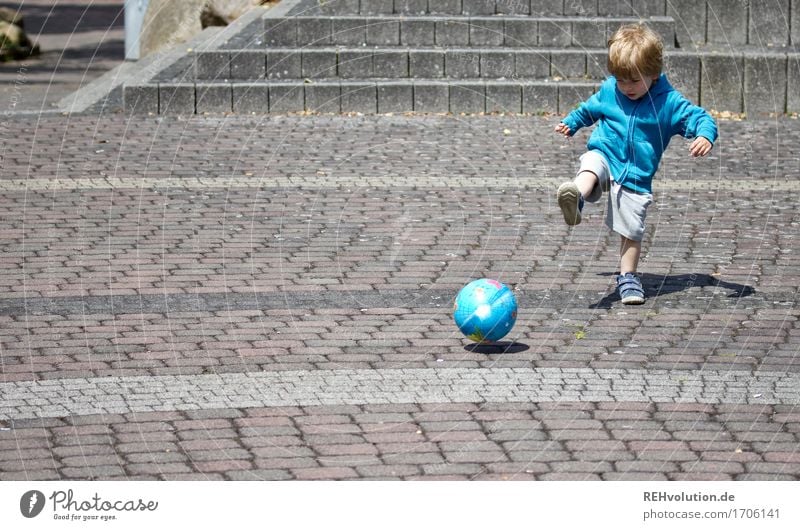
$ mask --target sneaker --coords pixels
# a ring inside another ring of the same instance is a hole
[[[584,204],[584,200],[577,186],[574,182],[567,182],[558,187],[557,198],[558,204],[562,211],[566,224],[570,226],[578,225],[581,221],[581,212]]]
[[[644,291],[640,279],[633,273],[625,273],[627,274],[617,276],[617,289],[620,297],[623,304],[630,305],[634,305],[643,304],[645,300]]]

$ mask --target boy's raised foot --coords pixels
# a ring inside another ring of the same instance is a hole
[[[582,218],[581,213],[584,201],[579,190],[577,185],[573,182],[567,182],[558,187],[557,198],[558,204],[561,210],[567,225],[574,226],[580,223]]]

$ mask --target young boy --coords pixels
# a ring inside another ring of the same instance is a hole
[[[617,277],[617,289],[623,304],[644,304],[644,291],[640,280],[636,274],[644,231],[646,212],[652,201],[652,178],[658,167],[662,155],[672,136],[678,134],[694,140],[688,148],[692,157],[704,156],[710,152],[717,137],[717,128],[714,119],[703,109],[692,104],[670,85],[662,70],[663,45],[659,36],[644,24],[622,26],[609,41],[608,69],[611,74],[597,92],[555,126],[555,132],[571,137],[580,129],[598,122],[587,144],[588,152],[580,157],[580,167],[574,180],[561,185],[556,195],[567,225],[579,225],[584,201],[597,202],[604,192],[608,192],[608,207],[606,225],[621,236],[620,257],[620,273]]]

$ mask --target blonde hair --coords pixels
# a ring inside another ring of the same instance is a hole
[[[616,77],[629,80],[644,77],[658,77],[663,69],[663,44],[660,36],[644,23],[624,25],[617,30],[608,42],[608,71]]]

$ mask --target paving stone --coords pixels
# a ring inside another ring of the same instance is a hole
[[[413,85],[409,82],[399,82],[397,83],[381,83],[378,87],[378,95],[377,104],[379,113],[395,113],[408,112],[413,110]]]

